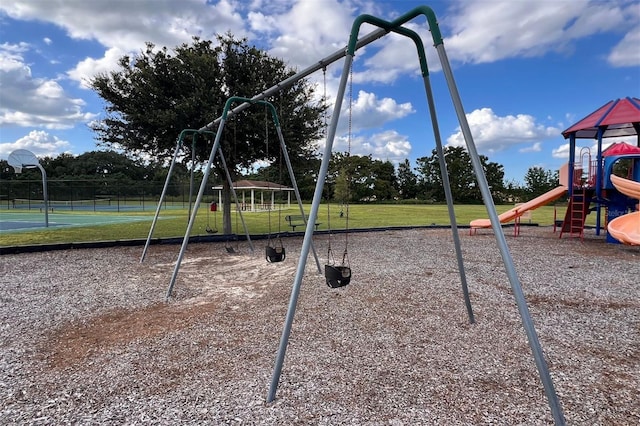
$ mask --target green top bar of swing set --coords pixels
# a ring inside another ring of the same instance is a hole
[[[443,44],[443,40],[434,11],[427,6],[419,6],[402,15],[396,19],[390,22],[368,15],[361,15],[357,17],[353,24],[347,49],[347,54],[354,56],[360,27],[362,23],[367,22],[378,26],[386,30],[400,33],[405,35],[409,35],[399,29],[403,24],[420,15],[424,15],[427,20],[435,46]]]
[[[262,100],[253,100],[249,98],[233,96],[226,101],[225,106],[223,110],[222,117],[223,120],[226,120],[232,104],[235,102],[255,104],[259,104],[267,106],[271,109],[273,121],[275,126],[278,127],[279,123],[275,107],[270,102]]]
[[[415,31],[399,26],[395,26],[390,22],[378,18],[371,15],[363,14],[358,17],[354,23],[355,28],[356,22],[360,25],[363,23],[368,23],[381,28],[389,32],[394,32],[412,39],[416,45],[421,71],[424,77],[428,76],[428,69],[425,49],[421,38]],[[355,34],[356,40],[358,35],[358,31]]]
[[[207,135],[205,134],[211,135],[215,137],[215,132],[211,131],[202,130],[194,129],[188,129],[188,128],[182,130],[179,135],[178,142],[181,147],[185,136],[186,136],[190,134],[196,135],[201,134]],[[194,145],[195,143],[195,137],[194,139]]]

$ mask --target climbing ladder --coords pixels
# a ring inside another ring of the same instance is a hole
[[[572,196],[570,197],[568,206],[560,234],[560,239],[564,234],[568,234],[569,238],[577,237],[583,240],[584,236],[584,226],[586,217],[589,213],[590,192],[584,188],[574,188]]]

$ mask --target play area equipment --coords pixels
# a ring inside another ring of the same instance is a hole
[[[207,224],[205,230],[208,234],[215,234],[218,232],[217,223],[217,217],[218,203],[214,201],[212,201],[209,206],[209,208],[207,211]],[[213,226],[211,226],[210,219],[210,212],[213,212]]]
[[[516,234],[517,236],[518,219],[526,212],[554,201],[568,193],[567,209],[561,226],[560,237],[567,236],[583,239],[586,219],[591,212],[596,211],[596,235],[600,235],[601,223],[601,208],[606,210],[606,222],[610,223],[631,210],[638,209],[633,198],[619,190],[612,182],[614,167],[623,160],[629,163],[627,174],[631,181],[640,182],[640,99],[629,97],[610,101],[561,133],[570,140],[570,151],[569,162],[560,169],[560,186],[520,206],[515,207],[499,216],[501,223],[516,221]],[[595,160],[592,156],[590,148],[582,148],[576,156],[576,139],[597,140],[597,151]],[[615,143],[603,150],[603,138],[616,137],[634,137],[637,145],[621,142]],[[478,219],[470,222],[470,233],[474,233],[477,229],[489,227],[489,219]],[[614,236],[616,227],[620,227],[623,221],[617,221],[612,231],[608,226],[607,242],[615,243],[621,241]]]
[[[240,97],[231,97],[226,101],[215,137],[207,164],[205,168],[203,178],[196,198],[195,205],[199,206],[202,200],[207,183],[215,157],[216,153],[219,155],[226,173],[229,184],[233,192],[236,203],[238,206],[238,201],[228,169],[220,145],[220,141],[225,124],[230,115],[231,107],[234,103],[247,103],[250,105],[263,105],[271,112],[271,116],[278,135],[282,154],[287,166],[292,184],[297,198],[300,211],[303,217],[306,217],[298,188],[286,147],[277,113],[275,107],[269,102],[261,100],[256,100]],[[172,293],[182,261],[188,245],[190,234],[196,219],[197,209],[194,209],[190,218],[166,295],[167,301]],[[278,253],[277,247],[272,247],[276,253],[274,253],[266,247],[266,255],[268,262],[270,254],[275,255],[272,259],[277,261],[281,255],[284,261],[284,251]],[[313,252],[319,273],[321,270],[319,261],[314,248]],[[243,219],[243,224],[248,241],[250,242],[248,231]],[[205,132],[207,129],[201,129],[200,132]],[[226,250],[231,252],[229,245]]]
[[[516,235],[518,234],[517,227],[519,223],[518,219],[528,212],[550,203],[560,198],[568,192],[568,188],[565,186],[559,186],[527,202],[521,204],[497,216],[501,223],[516,221]],[[491,223],[489,219],[477,219],[470,222],[470,233],[473,234],[480,228],[491,228]]]
[[[181,132],[177,140],[177,144],[174,153],[157,207],[141,257],[140,262],[144,262],[159,216],[170,182],[174,166],[181,151],[186,137],[191,136],[193,141],[192,152],[195,152],[196,141],[199,135],[215,137],[215,133],[206,130],[184,129]],[[195,203],[195,207],[192,209],[192,201],[194,178],[195,157],[192,157],[189,199],[189,217],[195,218],[203,196],[204,186],[201,187],[202,193],[198,197]],[[231,177],[227,168],[222,151],[220,150],[219,154],[222,161],[228,182],[230,182],[232,193],[237,206],[238,204],[238,197],[233,187]],[[253,248],[248,230],[241,212],[238,212],[243,225],[246,237],[251,249]],[[214,230],[209,227],[208,216],[207,219],[207,232]],[[189,226],[193,226],[190,219]],[[188,229],[188,233],[192,229]]]
[[[606,221],[609,222],[631,210],[635,210],[637,201],[616,189],[611,180],[615,165],[623,160],[628,161],[627,177],[636,182],[640,181],[640,99],[627,97],[608,102],[563,132],[563,136],[570,141],[568,172],[560,183],[569,186],[569,202],[560,237],[564,235],[583,237],[585,219],[592,211],[596,211],[596,235],[600,235],[602,224],[602,208],[606,213]],[[590,150],[583,148],[580,152],[579,159],[576,159],[576,139],[589,139],[597,141],[597,150],[595,160],[591,155]],[[635,139],[635,145],[626,143],[616,143],[603,150],[603,139],[611,137],[627,137]],[[620,242],[608,232],[607,242],[615,243]]]
[[[282,210],[280,203],[278,206],[278,222],[277,231],[274,236],[272,231],[271,208],[268,209],[268,232],[267,243],[265,247],[265,258],[267,262],[272,263],[283,262],[286,258],[286,251],[281,236]]]
[[[640,245],[640,210],[619,216],[608,223],[608,231],[611,236],[622,243],[632,245]],[[619,177],[611,174],[610,178],[613,184],[618,191],[632,198],[640,203],[640,182],[634,181]]]
[[[230,101],[243,98],[231,98],[225,105],[222,116],[203,127],[200,131],[207,131],[219,123],[219,127],[205,173],[205,181],[215,153],[219,146],[220,130],[227,118],[272,95],[334,62],[344,58],[344,63],[330,124],[327,133],[325,145],[310,212],[307,221],[304,237],[279,346],[277,352],[273,373],[266,402],[274,401],[279,383],[308,256],[313,247],[312,240],[330,160],[346,86],[356,51],[391,32],[412,40],[415,45],[425,91],[450,219],[452,235],[462,287],[462,291],[470,323],[475,322],[470,300],[447,168],[444,156],[424,45],[418,33],[403,24],[421,16],[426,19],[440,62],[443,73],[481,192],[511,288],[554,421],[558,425],[565,425],[564,417],[524,295],[495,207],[483,168],[478,154],[445,50],[439,27],[433,10],[426,6],[419,6],[391,21],[386,21],[370,15],[360,15],[353,23],[346,48],[340,49],[312,66],[301,71],[242,103],[234,109],[230,109]],[[188,228],[167,294],[170,295],[188,239],[189,232],[194,218],[194,212]],[[360,28],[365,23],[378,28],[359,39]],[[197,204],[203,191],[201,187]]]
[[[43,197],[45,221],[45,227],[49,227],[49,217],[48,212],[49,210],[48,187],[46,170],[44,169],[35,155],[30,151],[23,149],[18,149],[10,153],[8,159],[8,164],[14,168],[15,173],[21,173],[23,168],[38,168],[42,174],[43,190]]]
[[[344,207],[346,210],[346,215],[342,209],[340,216],[345,218],[344,249],[339,263],[335,260],[332,244],[331,212],[329,199],[327,202],[327,224],[329,232],[327,254],[327,262],[324,266],[325,281],[330,288],[338,288],[346,286],[351,282],[352,272],[350,265],[348,250],[349,232],[349,204],[351,183],[349,178],[345,176],[346,186],[346,194]],[[348,133],[347,138],[348,142],[347,161],[350,157],[351,153],[352,123],[353,97],[353,68],[351,67],[349,71],[349,102],[348,111],[349,115],[348,122]],[[326,68],[323,72],[325,81],[325,94],[324,98],[326,101]],[[327,123],[325,114],[325,128]]]

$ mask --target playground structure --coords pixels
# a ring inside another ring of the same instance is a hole
[[[326,142],[309,215],[306,219],[306,227],[281,338],[277,353],[271,382],[266,402],[274,401],[282,369],[309,252],[313,247],[312,239],[330,159],[347,82],[351,74],[354,56],[357,50],[390,33],[406,37],[414,42],[421,71],[444,187],[463,295],[470,323],[475,322],[470,301],[448,174],[444,157],[434,100],[430,82],[425,50],[421,37],[414,31],[403,25],[420,16],[424,16],[428,24],[457,117],[460,125],[489,218],[519,312],[554,421],[558,425],[565,425],[564,417],[523,292],[514,264],[506,242],[479,156],[477,152],[447,56],[444,48],[443,41],[434,12],[428,6],[419,6],[392,21],[387,21],[368,15],[361,15],[353,22],[347,47],[339,50],[315,64],[251,98],[230,98],[225,105],[222,116],[198,130],[205,133],[219,123],[218,128],[196,204],[200,202],[205,184],[215,153],[219,150],[221,131],[226,120],[233,115],[255,104],[313,73],[344,57],[344,63],[333,111],[327,133]],[[171,294],[188,241],[196,210],[191,216],[167,294],[167,299]],[[359,39],[360,27],[364,24],[369,24],[379,28]],[[230,107],[232,101],[243,101],[236,109]]]
[[[569,190],[569,200],[560,235],[583,238],[586,216],[592,212],[596,211],[596,235],[600,235],[602,224],[602,208],[606,211],[606,223],[610,223],[619,216],[625,215],[631,210],[637,210],[637,200],[617,189],[612,182],[615,164],[623,160],[629,161],[626,178],[636,182],[640,182],[640,99],[629,97],[610,101],[563,132],[563,136],[570,141],[568,172],[561,176],[561,184],[565,184]],[[576,159],[576,139],[592,139],[597,141],[596,159],[592,158],[590,150],[583,148]],[[616,143],[603,150],[603,139],[613,137],[631,137],[635,136],[635,146],[627,143]],[[607,235],[607,242],[615,243],[619,242],[610,231]]]
[[[634,245],[640,245],[640,209],[633,212],[619,216],[611,220],[608,224],[608,233],[617,240],[625,244]],[[637,182],[619,177],[615,175],[611,175],[610,177],[613,184],[619,192],[633,198],[640,203],[640,182]],[[638,209],[638,204],[635,208]]]
[[[300,195],[287,150],[275,107],[269,102],[262,100],[256,100],[240,97],[231,97],[226,101],[217,132],[212,132],[205,129],[196,130],[186,129],[181,132],[160,200],[149,233],[140,261],[143,262],[150,243],[163,201],[171,176],[172,169],[182,145],[183,136],[188,133],[208,133],[215,137],[195,203],[196,208],[191,211],[189,220],[175,267],[166,294],[167,301],[171,295],[179,272],[181,264],[189,242],[189,238],[197,216],[197,207],[201,204],[213,163],[217,153],[221,161],[237,207],[240,205],[235,188],[220,145],[220,141],[225,124],[230,115],[231,107],[235,102],[250,105],[263,105],[270,111],[278,136],[282,154],[286,164],[301,214],[304,220],[305,214]],[[279,242],[277,246],[268,245],[265,249],[265,256],[268,261],[275,262],[284,260],[285,254],[284,248]],[[253,247],[246,224],[242,218],[242,222],[245,231],[246,237],[252,251]],[[313,252],[319,272],[322,270],[314,247]],[[237,213],[242,217],[240,208]],[[228,252],[234,251],[228,248]]]
[[[514,236],[519,234],[520,217],[521,218],[528,212],[552,202],[562,197],[568,192],[568,188],[565,186],[559,186],[525,203],[520,204],[498,216],[501,223],[505,223],[513,221],[515,222],[514,231]],[[476,233],[478,229],[491,227],[491,222],[487,219],[477,219],[470,222],[470,236]]]
[[[160,213],[167,192],[174,167],[183,146],[185,138],[190,135],[193,143],[192,150],[193,155],[192,160],[190,178],[189,203],[189,215],[190,219],[185,238],[187,240],[193,226],[197,212],[203,197],[206,182],[211,168],[214,152],[211,153],[211,159],[207,168],[205,178],[203,179],[199,193],[195,203],[195,208],[192,209],[192,202],[194,183],[195,149],[198,135],[207,135],[215,138],[215,133],[206,130],[184,129],[179,135],[174,153],[157,207],[141,257],[140,262],[144,262]],[[239,201],[221,149],[218,148],[219,153],[225,172],[228,183],[229,182],[236,205],[239,205]],[[253,252],[253,247],[247,227],[241,212],[238,210],[238,214],[241,220],[245,233],[245,235]],[[209,223],[207,223],[207,229],[209,229]]]
[[[519,232],[519,218],[527,212],[552,202],[568,194],[568,201],[566,213],[561,225],[560,238],[565,236],[583,239],[586,219],[592,211],[596,211],[596,235],[599,235],[601,227],[601,208],[606,210],[606,222],[610,223],[620,216],[638,208],[634,196],[621,191],[612,182],[614,167],[621,159],[631,162],[626,177],[636,182],[640,182],[640,99],[627,97],[607,103],[563,132],[563,136],[570,139],[570,161],[561,167],[559,175],[560,186],[498,216],[501,223],[515,221],[515,236]],[[581,148],[576,159],[576,139],[593,139],[597,140],[597,155],[593,160],[590,148]],[[636,146],[621,142],[615,143],[603,150],[602,138],[636,136],[637,140]],[[490,221],[486,219],[478,219],[470,222],[470,234],[476,233],[477,229],[490,227]],[[629,244],[628,240],[623,241],[616,237],[616,226],[620,226],[623,221],[617,221],[612,228],[608,226],[607,242],[615,243],[620,241]]]

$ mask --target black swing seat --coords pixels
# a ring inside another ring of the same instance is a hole
[[[217,228],[212,228],[208,226],[205,229],[205,231],[209,234],[214,234],[218,232]]]
[[[325,276],[327,285],[332,288],[337,288],[346,286],[350,283],[351,275],[351,271],[350,267],[346,266],[338,266],[325,264]]]
[[[231,245],[231,242],[236,241],[237,243],[238,239],[238,236],[234,234],[225,234],[226,238],[225,245],[225,250],[226,250],[228,254],[235,254],[239,252]]]
[[[269,246],[265,246],[265,255],[267,262],[272,263],[280,262],[284,261],[286,257],[286,253],[285,248],[281,246],[277,247]]]

